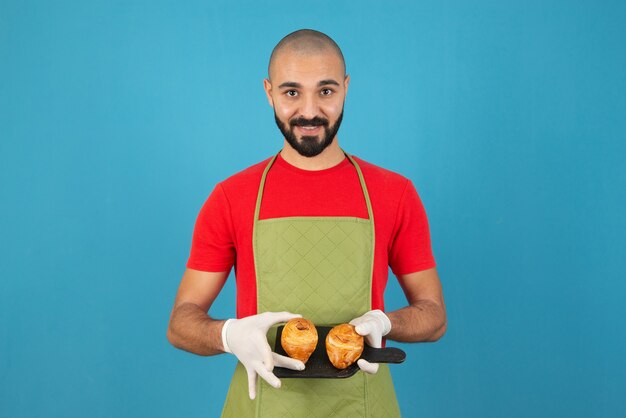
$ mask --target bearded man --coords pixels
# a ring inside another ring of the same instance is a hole
[[[266,417],[293,416],[398,417],[400,413],[388,365],[358,360],[359,372],[346,379],[277,378],[273,372],[275,366],[304,371],[305,363],[274,352],[275,325],[302,316],[319,326],[352,323],[370,346],[381,347],[384,339],[407,342],[436,341],[445,333],[447,323],[442,290],[431,248],[427,217],[415,188],[409,179],[342,151],[338,138],[349,81],[342,51],[330,37],[318,31],[303,29],[287,35],[273,49],[264,88],[283,139],[281,152],[218,183],[201,209],[195,225],[191,253],[174,304],[167,335],[173,346],[204,356],[230,352],[239,359],[221,415],[238,417],[257,416]],[[236,274],[237,319],[217,320],[207,314],[234,265]],[[407,298],[407,307],[391,312],[385,311],[384,294],[390,266]]]

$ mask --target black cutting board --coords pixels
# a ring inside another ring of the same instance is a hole
[[[330,361],[326,352],[325,342],[327,334],[333,328],[329,326],[316,326],[318,334],[318,343],[315,350],[305,365],[305,370],[301,371],[297,371],[280,367],[275,367],[273,373],[280,378],[346,378],[354,375],[359,369],[356,362],[347,368],[342,370],[334,367]],[[406,357],[406,353],[401,349],[392,347],[382,348],[373,348],[365,344],[363,352],[360,358],[362,358],[370,362],[383,363],[402,363]],[[279,326],[277,330],[275,344],[275,352],[279,354],[287,356],[281,344],[281,337],[284,326]]]

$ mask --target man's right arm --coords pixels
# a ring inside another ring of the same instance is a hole
[[[229,272],[206,272],[187,268],[181,281],[171,315],[167,333],[167,337],[171,344],[180,349],[200,355],[207,356],[223,353],[224,349],[222,342],[221,331],[225,321],[212,319],[207,313],[213,302],[223,287]]]

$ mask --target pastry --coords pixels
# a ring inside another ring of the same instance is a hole
[[[305,364],[317,346],[318,338],[317,330],[312,322],[303,318],[296,318],[287,322],[282,330],[281,339],[281,344],[286,353],[292,358],[297,359]]]
[[[345,369],[356,361],[360,356],[364,347],[364,338],[356,332],[354,326],[349,324],[340,324],[331,329],[326,338],[326,348],[329,359],[334,366],[339,369]]]

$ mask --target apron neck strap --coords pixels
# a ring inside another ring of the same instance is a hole
[[[353,158],[353,157],[342,150],[346,156],[350,161],[356,169],[359,179],[364,196],[367,207],[369,220],[373,223],[374,219],[373,211],[367,187],[361,170],[359,165]]]
[[[367,206],[369,220],[373,223],[374,219],[372,206],[367,187],[361,170],[357,162],[353,158],[352,156],[347,153],[342,149],[343,152],[356,169]],[[254,218],[254,223],[259,220],[262,198],[267,174],[281,151],[274,155],[265,168],[261,178],[261,180],[257,196]]]

